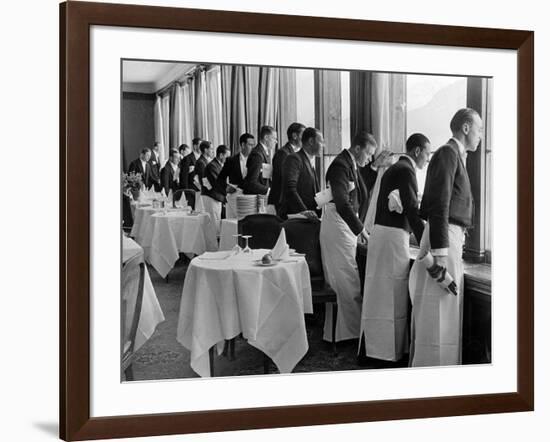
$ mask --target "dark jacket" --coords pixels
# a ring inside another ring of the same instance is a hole
[[[227,184],[227,178],[229,179],[229,183],[236,185],[242,189],[244,178],[242,174],[240,163],[240,154],[237,154],[226,159],[218,178],[221,183]]]
[[[376,209],[375,224],[390,227],[400,228],[408,232],[413,231],[419,245],[425,225],[419,215],[419,202],[417,197],[418,189],[416,174],[416,170],[410,158],[401,157],[396,163],[388,168],[382,177],[378,197]],[[390,211],[388,207],[388,197],[392,191],[398,189],[403,209],[402,214],[395,211]]]
[[[281,204],[282,192],[283,170],[283,165],[285,160],[289,155],[294,153],[294,149],[288,141],[283,147],[277,150],[273,157],[272,163],[273,169],[271,188],[268,199],[268,204],[273,204],[276,208],[278,213]]]
[[[206,157],[202,154],[197,160],[195,164],[194,176],[197,175],[200,186],[200,188],[201,192],[204,188],[204,187],[202,183],[202,179],[205,175],[206,166],[208,165],[208,161]]]
[[[455,224],[466,228],[472,226],[474,213],[474,202],[471,190],[469,178],[465,165],[460,157],[458,145],[451,139],[448,143],[438,149],[433,155],[428,167],[425,187],[419,215],[430,223],[430,245],[432,249],[448,248],[449,244],[448,235],[448,224]]]
[[[211,189],[207,189],[204,185],[203,188],[202,193],[212,198],[217,201],[225,203],[226,187],[221,185],[218,179],[220,173],[222,169],[222,164],[215,157],[206,167],[205,171],[204,176],[208,181],[210,183]]]
[[[262,145],[258,144],[250,153],[247,160],[247,175],[243,183],[243,190],[245,194],[260,194],[265,195],[269,188],[269,180],[262,177],[262,164],[269,163],[269,158]]]
[[[142,182],[145,186],[147,188],[151,187],[152,183],[151,178],[151,170],[150,166],[148,162],[146,162],[146,167],[144,171],[140,157],[129,163],[128,171],[129,173],[133,172],[134,173],[140,173],[142,177]]]
[[[160,162],[160,158],[158,154],[153,150],[151,150],[151,156],[149,162],[151,172],[150,173],[150,178],[151,184],[156,184],[157,186],[160,185],[160,171],[161,167]]]
[[[338,213],[350,228],[355,235],[360,234],[364,227],[361,219],[364,219],[367,209],[367,191],[361,176],[355,168],[353,160],[347,149],[336,156],[327,170],[326,181],[330,186],[335,206]],[[353,190],[350,184],[353,183]]]
[[[307,155],[302,148],[300,151],[286,156],[283,167],[283,176],[281,206],[280,212],[283,217],[292,214],[307,210],[313,210],[320,214],[316,206],[315,195],[319,190],[319,185],[316,173],[312,167]]]
[[[164,191],[167,196],[171,189],[174,193],[179,187],[179,175],[176,175],[170,162],[171,161],[167,161],[165,165],[161,170],[161,185]],[[179,174],[179,170],[177,173]]]
[[[193,184],[193,180],[196,173],[195,171],[196,159],[193,151],[180,161],[180,187],[184,189],[201,190]]]

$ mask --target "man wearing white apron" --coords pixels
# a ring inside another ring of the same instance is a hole
[[[228,147],[224,145],[217,146],[216,156],[206,167],[203,179],[202,200],[205,211],[209,214],[216,233],[219,234],[220,228],[222,205],[226,200],[226,186],[218,181],[218,177],[227,157],[229,153]]]
[[[338,310],[335,333],[335,341],[358,338],[360,329],[360,320],[362,300],[359,274],[355,258],[358,234],[367,237],[362,221],[366,211],[367,195],[366,189],[357,167],[364,167],[377,146],[374,137],[363,130],[355,135],[350,148],[341,152],[333,161],[327,170],[326,181],[331,190],[333,199],[325,205],[322,217],[320,231],[320,242],[325,278],[337,295]],[[326,304],[325,323],[323,340],[332,341],[332,304]]]
[[[433,155],[428,168],[424,193],[419,214],[427,221],[420,245],[419,259],[429,252],[434,256],[436,264],[446,269],[457,285],[457,295],[442,289],[426,270],[425,265],[416,260],[411,270],[409,286],[412,303],[411,343],[409,365],[418,366],[456,365],[461,363],[462,341],[463,271],[462,253],[465,229],[472,225],[474,209],[474,203],[466,167],[467,151],[476,151],[483,133],[483,125],[479,114],[473,109],[465,108],[459,110],[453,117],[450,124],[453,137]]]
[[[397,162],[386,170],[381,180],[376,206],[374,225],[369,239],[361,321],[361,333],[360,346],[364,345],[366,356],[387,361],[399,361],[408,350],[408,326],[407,322],[408,304],[408,283],[410,256],[409,249],[409,237],[412,230],[419,244],[424,228],[424,224],[418,213],[419,206],[416,168],[421,169],[428,163],[430,152],[430,143],[427,137],[418,133],[410,136],[406,143],[407,153],[401,156]]]

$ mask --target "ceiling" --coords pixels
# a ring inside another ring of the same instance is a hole
[[[180,78],[193,69],[196,64],[184,63],[166,62],[144,61],[124,61],[122,70],[123,90],[125,92],[154,93],[163,88],[175,80]]]

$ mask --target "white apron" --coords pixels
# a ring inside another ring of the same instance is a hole
[[[320,243],[325,277],[328,283],[336,293],[337,297],[338,311],[335,337],[335,341],[358,338],[360,327],[361,303],[361,290],[358,269],[355,257],[357,244],[357,237],[337,212],[334,203],[327,203],[324,208],[320,230]],[[323,340],[332,341],[332,304],[326,303],[326,308]]]
[[[361,319],[361,336],[364,336],[365,347],[367,356],[388,361],[397,361],[401,359],[404,353],[408,352],[408,332],[407,321],[408,299],[408,280],[410,256],[409,249],[409,233],[402,229],[378,225],[374,225],[372,233],[369,240],[368,247]]]
[[[226,209],[226,218],[230,219],[237,218],[237,196],[243,193],[241,192],[236,192],[232,193],[228,193],[226,197],[227,198]]]
[[[463,272],[462,249],[464,241],[464,233],[461,227],[449,223],[449,244],[447,260],[448,271],[456,282],[458,295],[456,296],[442,289],[430,276],[426,270],[425,266],[416,260],[411,270],[409,285],[412,304],[411,333],[411,341],[409,366],[430,366],[453,365],[461,364],[462,340],[463,282]],[[429,222],[425,227],[421,241],[419,256],[423,256],[430,248],[429,239]]]
[[[204,208],[205,212],[209,214],[211,222],[215,229],[216,235],[219,235],[220,229],[221,217],[222,203],[206,195],[201,195]]]

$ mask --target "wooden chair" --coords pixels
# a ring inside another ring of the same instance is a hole
[[[256,249],[262,248],[267,249],[272,249],[277,241],[281,229],[282,219],[275,215],[267,214],[253,214],[247,216],[238,222],[238,233],[244,235],[249,235],[253,236],[249,240],[249,248]]]
[[[143,261],[143,255],[139,254],[132,258],[124,264],[122,271],[121,321],[121,380],[132,381],[133,377],[132,363],[135,355],[134,351],[137,332],[142,307],[144,287],[145,269],[145,265]]]

